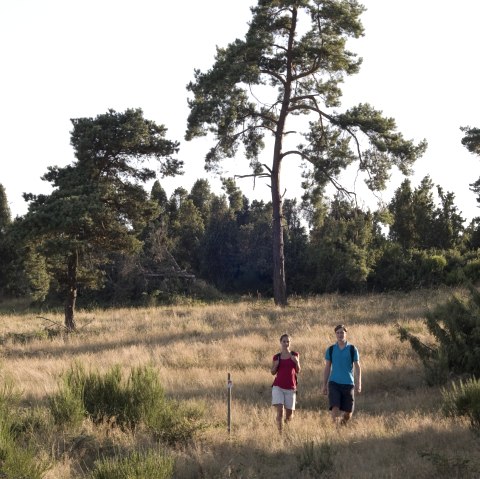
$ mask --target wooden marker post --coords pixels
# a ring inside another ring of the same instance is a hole
[[[233,384],[231,380],[230,372],[229,374],[228,372],[227,381],[227,428],[229,435],[231,431],[231,391]]]

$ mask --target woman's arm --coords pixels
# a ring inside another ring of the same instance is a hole
[[[274,375],[277,373],[279,365],[280,360],[279,357],[276,361],[275,358],[272,362],[271,370],[271,374]]]
[[[298,353],[294,354],[292,352],[291,358],[295,365],[295,369],[298,374],[301,370],[300,362],[299,359],[299,355]]]

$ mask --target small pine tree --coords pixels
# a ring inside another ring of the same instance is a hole
[[[449,375],[470,376],[480,379],[480,293],[474,286],[469,286],[470,297],[466,299],[461,298],[456,295],[444,304],[440,304],[433,310],[427,313],[425,323],[429,331],[436,340],[436,344],[430,346],[422,342],[405,328],[397,327],[402,341],[408,340],[412,347],[422,360],[427,372],[427,381],[431,384],[444,382]]]

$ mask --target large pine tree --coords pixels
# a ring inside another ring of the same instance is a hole
[[[178,150],[178,144],[164,138],[167,131],[164,127],[144,118],[141,109],[130,109],[121,114],[111,110],[94,118],[72,119],[71,143],[75,151],[76,161],[72,164],[62,168],[51,166],[43,177],[53,185],[53,192],[49,195],[24,195],[29,202],[29,209],[21,223],[26,236],[35,239],[36,247],[44,253],[49,263],[51,271],[56,270],[59,283],[63,285],[66,293],[65,310],[65,325],[68,330],[74,330],[76,326],[74,315],[80,273],[91,281],[100,279],[93,275],[113,252],[127,253],[137,250],[140,246],[138,235],[149,220],[158,214],[158,207],[143,188],[142,183],[155,177],[157,173],[144,163],[154,158],[159,161],[161,174],[172,175],[179,172],[181,163],[171,156]]]
[[[189,101],[190,111],[186,136],[187,140],[210,133],[214,135],[216,143],[206,156],[206,169],[215,170],[222,158],[235,156],[241,143],[252,168],[252,175],[267,177],[271,184],[273,215],[273,288],[275,304],[287,305],[283,229],[284,225],[281,180],[282,162],[288,157],[296,157],[308,165],[310,180],[317,185],[332,183],[339,188],[338,178],[341,172],[355,161],[366,174],[368,186],[373,189],[384,188],[391,166],[396,166],[405,174],[409,173],[411,165],[424,151],[426,144],[415,145],[397,132],[394,120],[383,116],[368,104],[361,104],[341,113],[334,109],[340,107],[341,87],[344,76],[359,72],[360,60],[346,48],[347,38],[357,38],[364,33],[359,17],[365,9],[356,0],[259,0],[257,6],[252,7],[252,19],[244,40],[237,39],[226,47],[218,49],[213,67],[207,72],[195,71],[195,80],[187,86],[193,96]],[[259,158],[266,134],[272,135],[274,142],[270,165],[262,164]],[[295,121],[300,117],[308,118],[309,124]],[[297,129],[303,132],[298,139]]]

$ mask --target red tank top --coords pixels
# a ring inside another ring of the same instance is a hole
[[[285,359],[280,359],[279,366],[272,386],[277,386],[283,389],[291,389],[296,390],[297,386],[295,364],[291,358]],[[278,359],[276,354],[273,358],[274,361]],[[294,353],[297,358],[299,353]]]

